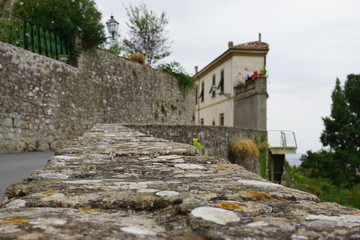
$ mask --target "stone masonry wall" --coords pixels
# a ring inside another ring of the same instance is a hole
[[[124,122],[139,123],[174,124],[187,124],[191,123],[193,115],[194,98],[189,95],[184,95],[180,89],[176,79],[162,72],[117,56],[98,49],[93,49],[83,53],[80,59],[78,67],[73,67],[58,61],[0,42],[0,152],[45,151],[59,149],[64,143],[73,139],[92,127],[96,123],[120,123]]]
[[[235,127],[207,126],[187,125],[167,125],[145,124],[126,124],[126,126],[146,134],[150,134],[156,137],[166,139],[171,141],[189,144],[193,144],[193,138],[200,138],[199,142],[204,146],[207,155],[220,157],[226,159],[228,159],[230,141],[238,139],[248,139],[255,140],[256,137],[266,136],[268,132],[249,129],[246,129]]]
[[[159,139],[116,124],[103,124],[96,126],[70,145],[59,151],[50,159],[45,167],[34,172],[23,181],[12,185],[7,188],[4,199],[0,207],[0,239],[52,239],[56,240],[97,239],[116,239],[133,240],[137,239],[160,240],[200,240],[289,239],[293,240],[314,239],[360,239],[360,210],[343,207],[335,203],[320,202],[316,196],[264,180],[259,176],[221,158],[200,156],[193,146]]]

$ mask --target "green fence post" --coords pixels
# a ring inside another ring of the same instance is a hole
[[[18,23],[18,37],[19,47],[20,47],[25,49],[25,36],[23,23],[21,22],[22,23]]]
[[[48,31],[45,32],[46,48],[46,54],[47,52],[46,56],[51,57],[52,57],[51,49],[51,45],[50,36]]]
[[[52,33],[50,34],[51,46],[52,58],[55,59],[57,59],[56,50],[56,46],[54,33]]]
[[[46,55],[46,46],[45,39],[45,35],[41,27],[40,30],[40,45],[41,53],[39,54]]]
[[[27,46],[26,46],[28,50],[33,51],[34,51],[33,45],[32,42],[33,42],[32,39],[33,35],[32,37],[31,27],[29,23],[27,23],[26,26],[26,31],[25,35]]]
[[[3,42],[8,43],[9,43],[9,27],[6,23],[4,26],[4,31]]]
[[[61,52],[61,44],[59,36],[57,34],[56,39],[56,43],[57,55],[57,59],[60,60]]]
[[[14,23],[12,23],[11,26],[11,39],[9,43],[13,45],[16,45],[17,40],[16,35],[16,27]]]
[[[33,29],[32,34],[33,32],[33,48],[35,53],[39,53],[39,41],[38,30],[36,26],[33,26],[32,29]]]

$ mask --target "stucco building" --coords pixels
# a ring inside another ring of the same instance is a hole
[[[227,50],[200,71],[193,76],[197,79],[196,97],[195,120],[197,124],[205,125],[226,126],[234,126],[262,130],[266,130],[266,101],[267,97],[266,82],[266,74],[263,73],[266,68],[266,56],[269,50],[269,45],[261,40],[260,34],[259,40],[252,42],[236,45],[230,42]]]

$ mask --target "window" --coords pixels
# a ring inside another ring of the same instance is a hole
[[[221,113],[220,116],[220,121],[219,119],[220,126],[224,126],[224,113]]]
[[[216,125],[215,120],[212,121],[212,122],[213,127],[214,126]]]
[[[210,90],[212,93],[212,97],[215,97],[216,95],[216,91],[213,90],[212,86],[216,85],[216,75],[214,74],[212,78],[212,85]]]
[[[204,125],[204,118],[201,118],[200,121],[201,125]]]
[[[195,99],[195,104],[198,104],[199,93],[198,90],[199,92],[198,86],[196,86],[196,90]]]
[[[202,84],[202,89],[200,95],[200,97],[199,97],[201,100],[201,102],[204,102],[204,91],[205,85],[203,81]]]
[[[220,88],[220,92],[223,93],[224,93],[224,69],[222,69],[221,72],[220,77],[220,81],[218,87],[219,90]]]

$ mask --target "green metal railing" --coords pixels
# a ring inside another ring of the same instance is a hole
[[[70,52],[65,42],[58,36],[53,33],[48,31],[44,31],[43,29],[20,20],[10,18],[4,15],[4,16],[0,18],[0,41],[11,44],[48,57],[65,62],[69,64],[70,62]]]

